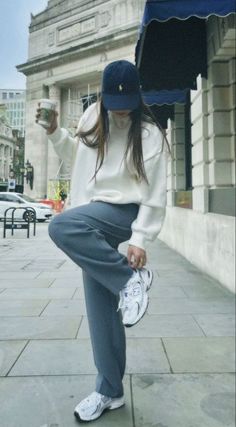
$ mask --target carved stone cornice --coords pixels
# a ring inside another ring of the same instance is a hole
[[[64,0],[59,3],[57,2],[49,1],[47,8],[43,11],[35,16],[31,15],[31,22],[29,28],[30,33],[38,30],[47,26],[55,23],[74,16],[75,14],[82,13],[87,10],[91,10],[95,7],[106,4],[107,3],[111,3],[111,0]]]
[[[47,70],[52,67],[58,66],[72,61],[78,59],[93,55],[95,53],[104,53],[104,46],[109,44],[112,48],[121,47],[124,45],[124,39],[129,40],[130,44],[131,42],[135,43],[137,39],[137,26],[128,29],[121,30],[118,32],[100,38],[91,42],[91,41],[75,46],[70,47],[51,54],[30,60],[25,63],[16,66],[17,70],[27,76],[36,73],[40,71]]]

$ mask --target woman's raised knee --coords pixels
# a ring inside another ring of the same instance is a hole
[[[64,235],[66,221],[64,220],[63,213],[58,215],[57,215],[51,220],[49,224],[48,231],[50,238],[54,241],[58,241],[62,235],[63,233]]]

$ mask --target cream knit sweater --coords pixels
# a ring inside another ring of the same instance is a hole
[[[94,174],[97,155],[97,149],[88,147],[76,138],[72,138],[66,129],[58,128],[49,137],[57,153],[62,160],[70,161],[73,166],[73,170],[71,182],[71,207],[79,206],[94,201],[102,201],[117,204],[137,203],[140,207],[137,218],[132,224],[132,234],[129,244],[145,249],[148,242],[153,241],[157,236],[161,229],[165,214],[166,198],[166,163],[167,153],[163,145],[163,137],[157,126],[147,123],[143,123],[143,132],[142,136],[144,164],[149,183],[137,181],[135,170],[132,164],[132,160],[130,154],[124,162],[124,154],[127,142],[127,138],[130,122],[130,117],[120,118],[109,112],[110,124],[110,135],[103,165],[97,174],[96,181],[92,178]],[[91,105],[84,113],[78,125],[80,129],[86,130],[92,127],[96,121],[98,115],[99,103]]]

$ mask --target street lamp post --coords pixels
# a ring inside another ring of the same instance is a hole
[[[20,172],[22,175],[22,179],[26,178],[26,181],[29,185],[31,190],[33,189],[34,175],[34,168],[32,164],[31,164],[29,160],[28,159],[24,167],[20,168]]]
[[[33,189],[34,175],[34,168],[31,163],[27,159],[26,166],[26,182],[29,183],[30,188],[31,190]]]

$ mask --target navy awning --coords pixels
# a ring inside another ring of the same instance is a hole
[[[136,47],[136,63],[139,69],[142,87],[144,91],[154,90],[162,90],[183,89],[187,88],[196,89],[196,78],[200,73],[203,77],[207,77],[207,54],[206,31],[206,20],[210,15],[214,15],[223,17],[235,12],[235,0],[147,0],[144,13],[140,36],[139,40]]]
[[[189,91],[188,89],[182,90],[177,90],[179,89],[171,91],[164,90],[158,91],[154,91],[142,92],[142,97],[144,102],[149,106],[156,105],[161,105],[159,106],[166,105],[181,104],[185,104],[186,100]]]
[[[221,17],[225,17],[231,13],[235,12],[235,1],[229,0],[147,0],[143,17],[143,21],[142,25],[147,25],[153,20],[166,21],[172,18],[177,18],[183,20],[187,19],[193,16],[200,18],[206,18],[212,15],[215,15]]]
[[[156,118],[162,127],[162,128],[166,129],[168,124],[168,119],[174,120],[175,115],[174,104],[180,104],[184,105],[188,102],[189,96],[189,88],[184,90],[180,90],[166,91],[168,90],[142,92],[142,96],[144,103],[148,105],[151,109]]]

